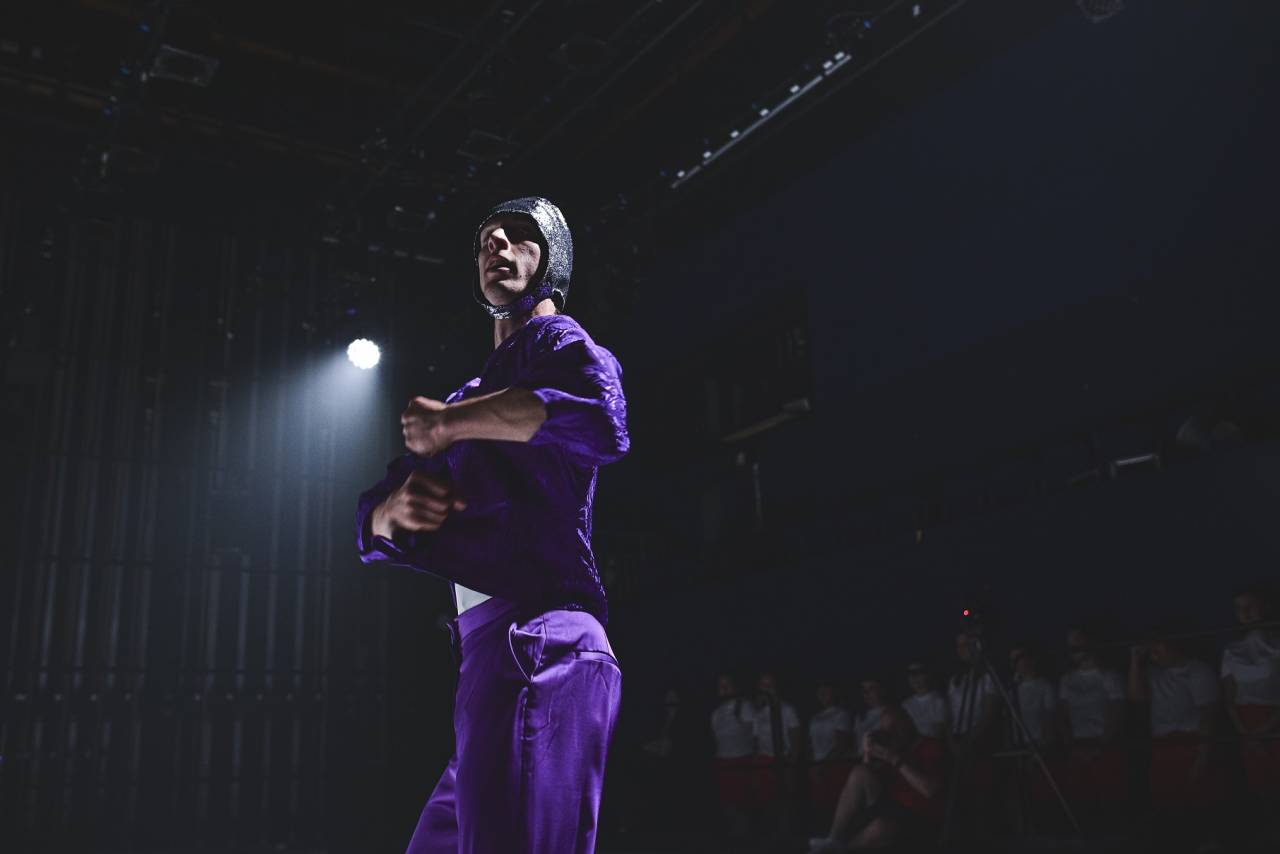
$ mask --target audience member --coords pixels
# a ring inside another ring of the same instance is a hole
[[[710,715],[711,727],[715,745],[715,767],[719,800],[725,822],[732,837],[743,838],[749,835],[749,822],[748,811],[759,807],[754,794],[755,718],[755,703],[740,696],[733,676],[723,672],[717,679],[718,704]]]
[[[852,737],[853,725],[850,713],[836,702],[835,688],[831,681],[821,681],[816,686],[817,710],[809,722],[809,735],[811,754],[815,764],[810,767],[810,787],[812,803],[820,812],[828,812],[833,809],[851,767],[854,754]]]
[[[1067,645],[1072,668],[1061,677],[1059,685],[1060,731],[1067,750],[1067,765],[1061,780],[1072,803],[1081,805],[1097,813],[1111,812],[1129,800],[1129,775],[1126,757],[1118,742],[1122,729],[1126,696],[1124,679],[1119,673],[1102,667],[1096,639],[1091,631],[1081,626],[1068,630]]]
[[[753,724],[756,766],[753,776],[756,802],[773,818],[774,830],[780,835],[786,832],[791,820],[798,783],[797,776],[802,746],[802,731],[800,719],[794,707],[779,697],[776,675],[770,671],[763,671],[757,681]],[[775,706],[779,717],[778,733],[774,729]]]
[[[912,662],[907,669],[907,676],[911,694],[902,704],[903,709],[908,713],[921,737],[945,741],[950,730],[950,714],[946,698],[934,687],[932,678],[926,667],[920,662]]]
[[[983,744],[988,737],[996,716],[998,696],[993,680],[982,664],[980,641],[976,637],[965,632],[956,635],[956,654],[961,666],[948,683],[948,698],[952,725],[951,734],[957,744],[963,740],[975,744]]]
[[[854,739],[859,752],[865,740],[867,733],[879,728],[881,724],[881,713],[885,706],[885,690],[883,682],[879,679],[873,677],[862,680],[860,685],[863,710],[855,722]]]
[[[1237,621],[1247,630],[1244,637],[1228,645],[1223,653],[1221,670],[1222,684],[1232,727],[1241,738],[1240,753],[1250,791],[1267,796],[1273,802],[1280,797],[1280,633],[1260,626],[1272,618],[1268,600],[1260,588],[1249,587],[1236,592],[1235,603]],[[1270,739],[1251,738],[1270,735]]]
[[[1133,702],[1148,704],[1152,751],[1150,774],[1150,791],[1153,802],[1160,805],[1206,804],[1220,795],[1220,780],[1213,762],[1212,740],[1219,697],[1219,685],[1212,668],[1201,660],[1189,657],[1180,644],[1172,640],[1162,639],[1145,646],[1135,646],[1131,650],[1128,684],[1129,697]]]
[[[945,781],[945,751],[942,741],[920,737],[909,715],[897,707],[888,706],[883,709],[879,728],[867,731],[862,751],[867,760],[853,767],[840,796],[827,837],[809,840],[812,854],[820,854],[907,844],[927,839],[936,834],[944,809],[940,792]]]
[[[1014,725],[1012,733],[1014,744],[1023,744],[1027,733],[1039,747],[1048,746],[1057,740],[1057,688],[1041,674],[1038,656],[1028,644],[1023,643],[1011,648],[1010,661],[1015,683],[1015,700],[1022,727]]]

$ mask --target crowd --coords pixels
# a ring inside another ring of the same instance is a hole
[[[1234,595],[1240,631],[1218,653],[1217,668],[1198,655],[1174,626],[1152,627],[1143,643],[1104,643],[1090,626],[1073,626],[1066,631],[1064,665],[1054,673],[1051,657],[1031,644],[1018,643],[996,655],[973,625],[955,636],[954,661],[944,679],[922,660],[909,663],[898,679],[870,676],[859,680],[857,712],[842,702],[839,680],[818,680],[807,721],[780,692],[778,673],[758,672],[747,690],[732,673],[719,674],[711,713],[684,714],[679,691],[667,691],[661,730],[643,748],[660,765],[683,764],[671,793],[709,770],[724,834],[745,842],[805,833],[811,852],[835,852],[893,845],[915,847],[1017,834],[1141,834],[1153,851],[1280,850],[1275,821],[1280,803],[1280,633],[1273,630],[1269,597],[1261,588],[1246,588]]]

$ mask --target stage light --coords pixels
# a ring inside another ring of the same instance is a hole
[[[377,345],[368,339],[360,338],[351,342],[347,349],[347,355],[352,364],[363,370],[371,369],[380,362],[380,351]]]

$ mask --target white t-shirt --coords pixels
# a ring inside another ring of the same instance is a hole
[[[488,594],[484,594],[480,592],[472,590],[454,582],[453,586],[456,610],[459,614],[491,598]]]
[[[819,760],[827,758],[835,748],[837,732],[852,733],[853,729],[850,713],[839,706],[832,706],[815,712],[809,723],[809,738],[813,758]]]
[[[854,748],[860,755],[863,748],[864,740],[867,733],[881,728],[881,719],[884,706],[868,709],[858,716],[855,722],[854,733]]]
[[[716,745],[716,758],[735,758],[752,755],[755,751],[754,721],[755,707],[749,700],[739,700],[730,699],[722,702],[711,714],[711,725]]]
[[[945,736],[948,713],[947,701],[941,693],[932,690],[924,694],[914,694],[903,701],[902,706],[911,718],[921,736],[933,738],[941,738]]]
[[[1057,706],[1057,691],[1050,681],[1038,676],[1019,681],[1017,685],[1017,699],[1019,714],[1037,745],[1045,743],[1045,734],[1042,724],[1045,715],[1053,713]],[[1021,743],[1023,739],[1021,730],[1015,726],[1014,734],[1016,742]]]
[[[1280,705],[1280,638],[1270,636],[1262,630],[1256,629],[1249,632],[1246,637],[1227,646],[1223,653],[1221,677],[1233,677],[1236,685],[1235,704]]]
[[[1192,659],[1175,667],[1148,666],[1147,673],[1149,692],[1152,736],[1160,736],[1176,732],[1193,733],[1199,730],[1200,707],[1214,704],[1219,699],[1219,683],[1211,667],[1200,660]]]
[[[757,755],[773,757],[774,753],[770,706],[766,705],[762,708],[756,708],[754,717],[755,751]],[[781,702],[782,745],[784,753],[789,754],[792,748],[790,731],[801,726],[800,720],[793,706],[785,702]]]
[[[1076,739],[1100,739],[1106,735],[1106,713],[1110,702],[1123,701],[1126,697],[1124,681],[1118,672],[1095,669],[1074,669],[1061,677],[1058,696],[1067,708],[1071,733]]]
[[[996,694],[994,683],[989,673],[983,673],[981,679],[974,685],[976,674],[971,670],[948,681],[948,697],[953,716],[953,734],[960,735],[968,732],[980,719],[988,698]]]

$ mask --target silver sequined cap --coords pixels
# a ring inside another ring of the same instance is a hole
[[[475,298],[494,319],[503,319],[531,312],[534,306],[548,297],[554,301],[558,310],[563,311],[567,298],[573,258],[572,238],[563,214],[557,206],[543,197],[532,196],[509,200],[498,205],[488,212],[477,229],[473,242],[473,262],[478,259],[480,248],[480,235],[485,225],[500,214],[521,214],[529,217],[539,227],[544,243],[544,257],[538,274],[529,282],[521,296],[507,305],[495,306],[486,299],[482,291],[478,270],[474,279],[473,292]]]

